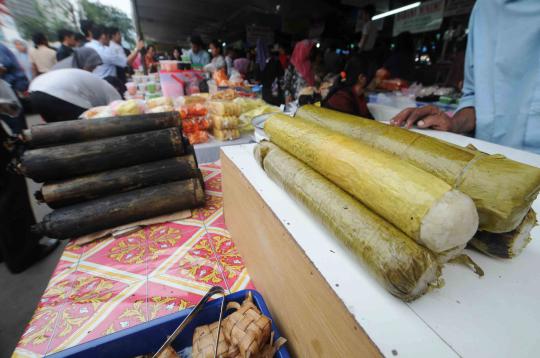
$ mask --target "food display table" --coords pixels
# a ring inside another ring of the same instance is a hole
[[[55,270],[32,319],[29,323],[14,353],[14,357],[40,357],[181,310],[196,304],[211,286],[219,285],[231,292],[253,287],[242,260],[224,224],[222,201],[220,164],[200,165],[204,176],[207,200],[204,208],[194,210],[192,218],[148,227],[120,238],[101,240],[82,246],[73,241],[68,244]]]
[[[540,266],[540,231],[538,227],[532,231],[533,240],[520,256],[510,260],[494,259],[469,249],[465,251],[485,270],[485,276],[480,278],[464,266],[449,264],[444,269],[445,287],[431,291],[412,303],[405,303],[389,294],[369,273],[349,250],[336,239],[304,208],[269,178],[256,162],[253,156],[254,144],[222,148],[224,208],[227,225],[258,289],[266,299],[283,335],[289,339],[289,351],[300,357],[350,357],[354,356],[421,357],[537,357],[540,344],[538,339],[540,283],[540,277],[537,273]],[[474,144],[480,150],[490,153],[501,153],[513,159],[540,167],[540,156],[449,133],[422,131],[427,134],[460,145]],[[537,200],[532,207],[538,210],[540,202]]]
[[[210,163],[218,161],[219,159],[220,148],[223,146],[229,146],[242,144],[246,144],[252,142],[252,134],[243,134],[240,138],[230,141],[219,141],[211,137],[207,143],[198,144],[194,145],[196,156],[199,163]]]

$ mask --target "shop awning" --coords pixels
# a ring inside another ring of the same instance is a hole
[[[147,39],[163,43],[187,45],[189,36],[195,33],[199,34],[207,41],[214,38],[226,41],[239,39],[248,25],[266,26],[275,30],[280,30],[282,17],[301,16],[305,19],[312,17],[322,16],[334,10],[329,0],[315,0],[308,2],[301,2],[290,0],[149,0],[132,0],[135,19],[139,31]]]

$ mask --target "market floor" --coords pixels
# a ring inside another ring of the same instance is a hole
[[[0,358],[10,357],[17,344],[22,333],[31,318],[63,250],[63,248],[67,242],[63,242],[61,246],[54,251],[50,256],[39,262],[22,273],[14,275],[9,272],[4,264],[0,264]],[[46,205],[38,205],[31,194],[39,188],[39,185],[29,180],[27,181],[30,199],[33,207],[35,216],[38,221],[51,210]],[[33,115],[26,117],[29,125],[35,124],[41,122],[38,116]]]

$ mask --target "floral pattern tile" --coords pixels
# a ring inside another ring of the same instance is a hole
[[[40,357],[176,312],[195,305],[211,286],[219,285],[232,292],[253,287],[244,263],[227,230],[223,215],[223,203],[221,190],[221,171],[219,163],[200,165],[205,180],[206,206],[192,211],[192,218],[169,223],[150,226],[116,239],[99,240],[86,245],[79,245],[75,240],[67,245],[37,308],[18,344],[13,357]]]

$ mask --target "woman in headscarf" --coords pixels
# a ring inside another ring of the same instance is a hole
[[[233,67],[245,80],[246,78],[249,70],[250,64],[250,60],[245,57],[245,56],[241,55],[241,57],[234,60],[233,63]]]
[[[364,91],[365,87],[368,82],[367,71],[368,73],[368,63],[359,56],[353,56],[346,65],[343,73],[342,71],[342,80],[331,88],[328,95],[322,102],[322,106],[328,108],[341,112],[363,117],[366,118],[372,118],[367,106],[367,102]]]
[[[286,103],[297,100],[304,89],[315,86],[315,77],[313,72],[312,59],[312,50],[314,46],[313,42],[309,40],[303,40],[296,44],[290,60],[290,64],[285,73],[283,79],[283,89]]]
[[[77,49],[76,49],[72,55],[62,60],[53,66],[52,70],[65,69],[72,68],[85,70],[91,72],[98,66],[103,63],[99,54],[95,50],[89,47],[82,47]]]
[[[30,99],[34,110],[40,114],[46,122],[52,122],[76,119],[89,108],[106,105],[115,100],[120,100],[122,96],[106,81],[91,73],[98,65],[102,64],[101,58],[96,51],[88,47],[83,47],[75,50],[73,55],[61,61],[50,71],[36,78],[30,85]]]

